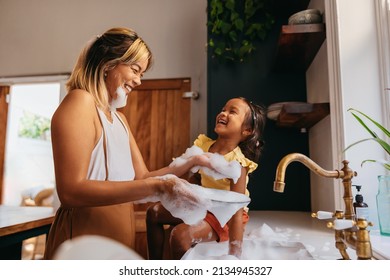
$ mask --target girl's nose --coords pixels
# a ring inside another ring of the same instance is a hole
[[[218,121],[221,117],[225,117],[227,115],[223,112],[221,112],[216,116],[216,120],[218,123]]]
[[[220,116],[226,116],[227,115],[226,112],[222,111],[217,115]]]

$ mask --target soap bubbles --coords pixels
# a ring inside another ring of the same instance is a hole
[[[196,166],[191,169],[191,172],[195,173],[201,170],[207,175],[217,180],[228,178],[232,179],[234,183],[236,183],[241,174],[241,166],[239,162],[235,160],[229,162],[221,155],[217,153],[206,153],[200,148],[194,145],[191,148],[187,148],[186,152],[179,157],[174,159],[170,165],[171,166],[180,166],[186,163],[192,156],[201,155],[205,155],[209,158],[210,164],[213,169],[208,168],[203,166]]]

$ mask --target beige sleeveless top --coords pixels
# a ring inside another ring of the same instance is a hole
[[[53,258],[58,247],[65,241],[81,235],[98,235],[107,237],[117,241],[131,248],[135,248],[135,219],[134,215],[133,204],[129,202],[124,204],[96,207],[66,208],[60,206],[56,213],[55,219],[48,235],[44,258],[49,260]],[[111,112],[112,116],[113,122],[109,122],[104,114],[101,110],[97,109],[102,126],[102,134],[92,153],[87,178],[92,180],[125,181],[129,181],[134,180],[135,174],[132,161],[129,140],[129,133],[126,126],[121,119],[117,112]]]

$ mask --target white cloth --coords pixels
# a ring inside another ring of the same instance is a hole
[[[93,150],[87,175],[88,179],[101,180],[118,181],[125,181],[134,180],[135,174],[132,161],[129,138],[129,133],[126,126],[120,118],[117,112],[110,112],[114,122],[110,123],[104,113],[99,109],[97,108],[103,129],[102,134]],[[105,153],[107,157],[107,165],[108,175],[107,177],[106,168]],[[104,149],[104,143],[106,146],[106,153]]]

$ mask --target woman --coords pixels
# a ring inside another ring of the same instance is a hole
[[[144,41],[132,30],[124,28],[113,28],[96,38],[84,48],[67,84],[68,93],[54,114],[52,120],[52,140],[57,192],[61,202],[48,237],[44,259],[52,259],[59,245],[66,240],[81,235],[102,235],[120,242],[130,247],[134,247],[134,238],[135,234],[132,202],[152,196],[157,197],[163,193],[170,195],[174,198],[179,195],[180,199],[197,200],[189,193],[174,189],[177,178],[165,179],[155,177],[167,174],[182,175],[195,165],[208,165],[207,157],[193,157],[189,163],[178,168],[167,167],[151,172],[147,169],[125,117],[115,109],[126,106],[128,94],[136,87],[140,85],[143,74],[151,67],[152,53]]]

